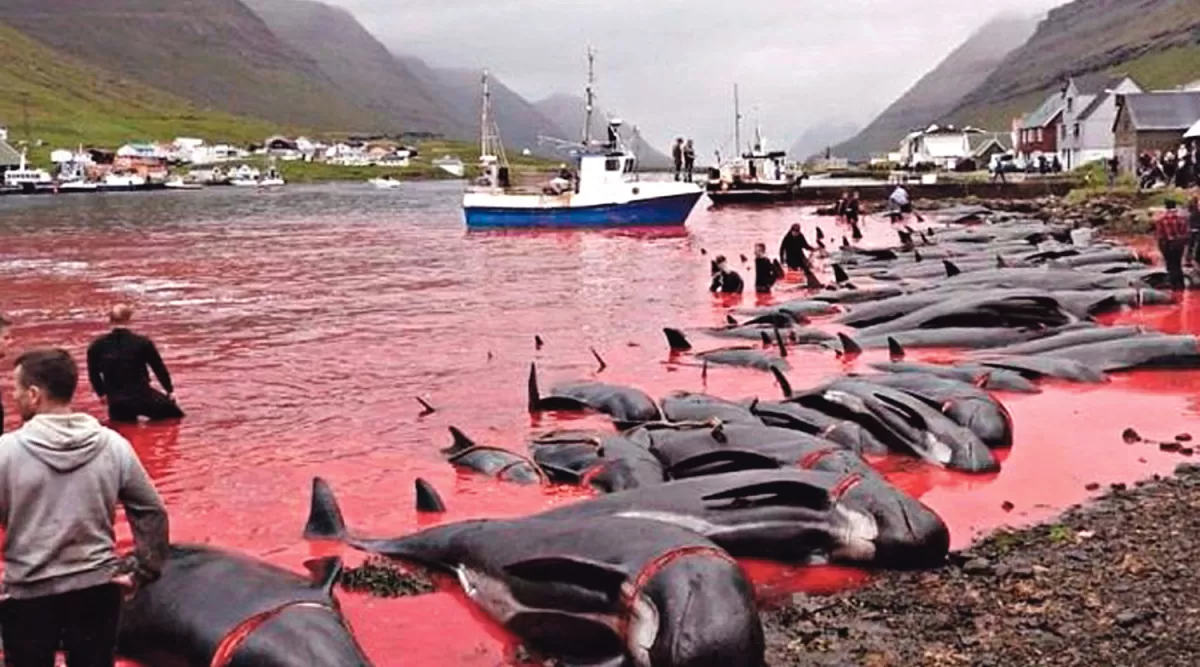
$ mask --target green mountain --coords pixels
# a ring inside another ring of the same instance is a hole
[[[237,0],[5,0],[0,3],[0,21],[54,50],[111,73],[123,80],[135,81],[191,102],[196,107],[264,119],[278,124],[337,130],[371,130],[388,128],[392,121],[344,96],[315,61],[281,41],[259,17]]]
[[[987,78],[961,100],[946,117],[953,122],[1007,128],[1012,118],[1033,109],[1052,92],[1061,88],[1068,77],[1100,72],[1127,73],[1134,76],[1146,88],[1172,87],[1200,78],[1200,2],[1192,0],[1076,0],[1051,11],[1027,43],[1008,55]]]
[[[113,146],[139,139],[192,136],[213,140],[260,141],[276,128],[272,123],[198,108],[187,100],[114,74],[53,50],[0,22],[0,124],[9,127],[11,143],[25,140],[26,117],[32,139],[42,139],[56,146],[70,146],[81,143]]]
[[[965,96],[978,88],[1000,65],[1008,55],[1027,41],[1037,29],[1037,19],[1008,16],[1001,16],[990,22],[976,32],[858,134],[848,141],[833,147],[833,154],[857,160],[866,159],[871,154],[895,151],[904,135],[915,129],[929,126],[959,106]],[[994,129],[1008,129],[1007,121]]]
[[[396,58],[346,10],[310,0],[241,0],[263,20],[268,27],[283,43],[310,58],[346,99],[350,100],[381,118],[388,129],[433,132],[456,138],[474,137],[476,123],[464,125],[406,64]]]

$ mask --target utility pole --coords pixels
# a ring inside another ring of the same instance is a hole
[[[32,140],[30,127],[29,110],[29,93],[24,91],[21,95],[22,101],[23,123],[23,130],[26,142],[31,144]]]

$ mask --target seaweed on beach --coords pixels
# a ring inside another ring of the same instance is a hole
[[[348,568],[344,571],[340,581],[342,588],[348,591],[366,593],[375,597],[390,598],[416,596],[435,592],[436,587],[431,578],[422,573],[407,571],[380,557],[370,557],[358,568]]]

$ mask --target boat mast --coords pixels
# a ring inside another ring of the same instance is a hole
[[[591,132],[592,118],[594,107],[594,69],[595,51],[590,45],[587,50],[588,64],[588,81],[586,90],[585,105],[585,122],[583,128],[583,143],[586,148],[591,145]]]
[[[489,85],[489,71],[484,69],[482,75],[482,92],[481,121],[480,125],[481,137],[480,152],[481,156],[488,154],[487,147],[488,140],[489,122],[490,94]]]
[[[740,110],[740,106],[738,84],[734,83],[734,90],[735,118],[735,152],[734,159],[738,158],[741,154],[740,133],[740,125],[742,118]]]

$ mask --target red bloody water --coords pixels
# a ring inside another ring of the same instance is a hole
[[[706,383],[684,356],[671,363],[660,328],[715,326],[731,308],[799,296],[787,285],[774,297],[714,298],[706,292],[712,255],[751,256],[753,242],[764,241],[772,253],[789,224],[802,222],[811,240],[817,224],[840,240],[837,225],[797,209],[696,211],[686,230],[467,233],[462,224],[456,185],[412,184],[398,191],[380,192],[353,187],[289,188],[275,193],[211,192],[0,199],[0,308],[16,320],[18,345],[64,344],[82,358],[88,340],[104,331],[103,312],[118,300],[138,305],[136,328],[154,337],[172,370],[187,417],[180,426],[124,428],[169,504],[174,540],[206,542],[248,552],[299,572],[305,558],[334,548],[301,540],[313,475],[329,479],[354,530],[367,534],[400,536],[432,521],[524,515],[587,495],[579,490],[515,487],[457,474],[439,455],[453,423],[483,443],[523,450],[529,434],[560,426],[611,428],[602,417],[528,416],[524,386],[529,362],[537,360],[544,384],[593,376],[592,346],[609,362],[604,381],[633,384],[659,397],[673,390],[703,391],[730,398],[779,395],[771,376],[750,370],[710,368]],[[1120,432],[1129,426],[1158,439],[1200,429],[1194,371],[1130,373],[1103,387],[1050,386],[1039,396],[1002,395],[1016,422],[1016,443],[998,475],[975,477],[939,471],[915,461],[891,460],[881,463],[891,478],[939,512],[951,527],[955,548],[987,530],[1042,520],[1088,497],[1087,484],[1129,481],[1170,471],[1181,459],[1148,445],[1125,445]],[[493,665],[506,661],[506,637],[455,592],[398,600],[341,595],[356,633],[376,664]],[[795,568],[749,563],[764,598],[795,590],[831,590],[866,576],[850,570]],[[848,367],[824,351],[793,350],[791,380],[798,389],[883,356],[873,352]],[[1116,318],[1173,331],[1200,331],[1200,309],[1192,298],[1179,307],[1158,307]],[[444,518],[417,520],[412,482],[421,475],[443,492],[450,511]],[[867,243],[892,243],[888,222],[868,220]],[[78,406],[99,416],[102,408],[85,388]],[[422,420],[414,396],[426,397],[439,411]],[[730,344],[696,335],[697,348]],[[535,352],[535,333],[547,343]]]

